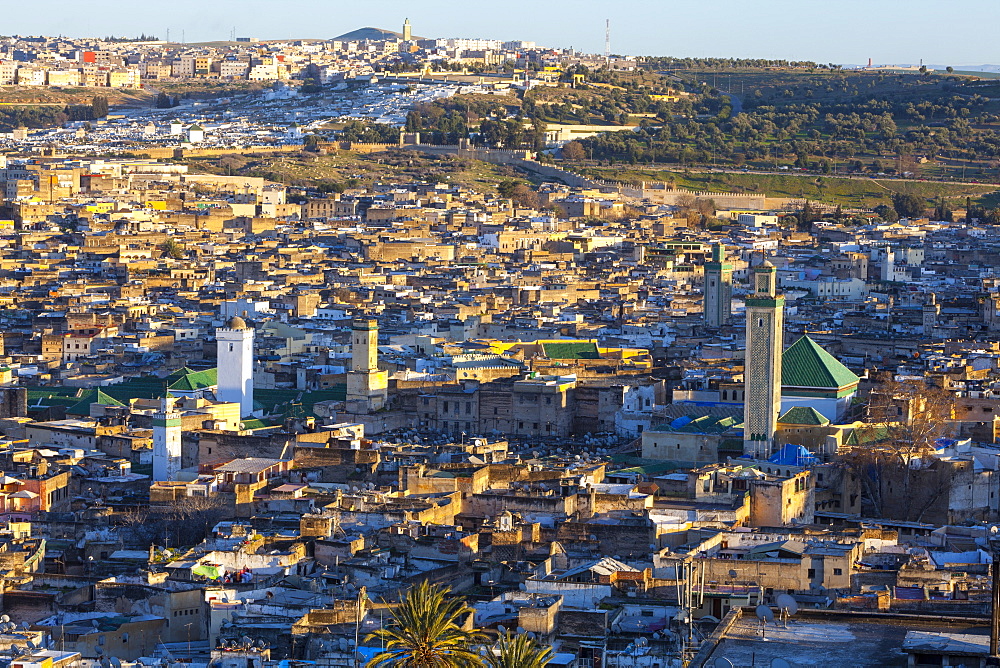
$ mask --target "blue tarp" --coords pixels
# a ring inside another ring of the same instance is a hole
[[[814,464],[818,464],[818,459],[809,451],[805,447],[800,445],[786,444],[776,453],[767,459],[771,463],[787,466],[801,466]]]
[[[670,424],[671,429],[678,429],[682,428],[688,424],[693,421],[691,417],[685,416],[681,416],[672,421]]]

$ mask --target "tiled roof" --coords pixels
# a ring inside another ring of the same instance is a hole
[[[782,386],[791,387],[830,388],[836,389],[856,384],[860,381],[857,376],[835,358],[807,336],[802,336],[782,354]]]
[[[811,407],[801,406],[796,406],[791,408],[784,414],[777,419],[779,423],[799,425],[815,425],[824,426],[830,424],[830,420]]]
[[[172,390],[191,391],[213,387],[218,384],[216,367],[196,372],[190,370],[171,382],[168,379],[168,389]]]

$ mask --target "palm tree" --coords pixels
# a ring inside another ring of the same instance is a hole
[[[483,666],[481,656],[469,647],[483,639],[479,633],[466,631],[459,624],[471,610],[462,600],[446,598],[450,588],[430,584],[425,581],[408,589],[393,612],[389,625],[369,635],[366,639],[383,641],[385,649],[367,662],[367,668],[476,668]]]
[[[529,635],[506,632],[499,639],[492,652],[488,652],[484,658],[485,668],[541,668],[548,665],[552,658],[552,651],[550,647],[544,647],[540,645]]]

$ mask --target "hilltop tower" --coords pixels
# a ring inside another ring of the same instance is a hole
[[[402,37],[403,41],[407,42],[412,41],[411,25],[408,18],[406,18],[403,25]]]
[[[253,414],[253,352],[254,330],[238,315],[229,320],[226,327],[216,328],[217,349],[218,383],[216,395],[219,401],[231,403],[239,403],[241,417]]]
[[[153,417],[153,481],[173,481],[177,479],[177,475],[181,468],[181,414],[174,409],[174,398],[167,395],[162,401],[160,410]]]
[[[377,360],[378,354],[378,323],[374,319],[354,319],[352,326],[352,358],[351,369],[347,375],[347,394],[346,398],[349,412],[367,413],[379,410],[384,406],[387,400],[388,372],[378,370]]]
[[[753,293],[746,300],[746,344],[744,369],[744,453],[760,458],[770,456],[781,403],[784,297],[776,293],[776,268],[766,261],[752,271]]]
[[[712,245],[712,260],[705,263],[703,299],[705,323],[708,327],[717,328],[722,327],[730,319],[732,304],[732,275],[733,265],[725,262],[725,248],[720,242]]]

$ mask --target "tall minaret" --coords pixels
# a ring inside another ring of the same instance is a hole
[[[937,324],[937,320],[940,314],[941,306],[938,304],[935,293],[929,293],[922,308],[922,313],[923,335],[930,336]]]
[[[719,242],[712,245],[712,260],[705,263],[703,299],[705,321],[708,327],[718,328],[726,324],[731,315],[732,293],[732,264],[726,263],[724,246]]]
[[[406,18],[403,25],[403,35],[402,39],[407,42],[412,41],[411,25],[408,18]]]
[[[378,321],[363,318],[354,320],[352,324],[351,343],[352,360],[351,369],[347,375],[347,394],[346,398],[349,412],[366,413],[381,409],[387,401],[388,373],[378,370],[377,360],[378,352]]]
[[[784,297],[776,293],[776,269],[770,262],[766,261],[752,271],[753,294],[746,299],[746,329],[744,415],[744,453],[761,458],[771,455],[774,436],[781,403],[781,387],[783,340],[783,317]]]
[[[253,411],[253,348],[254,332],[241,317],[235,316],[228,321],[227,326],[216,330],[217,350],[218,382],[216,396],[220,402],[239,403],[241,417],[250,415]]]
[[[177,474],[181,467],[181,415],[174,409],[174,398],[167,395],[162,401],[160,410],[153,417],[153,481],[173,481],[177,479]]]

